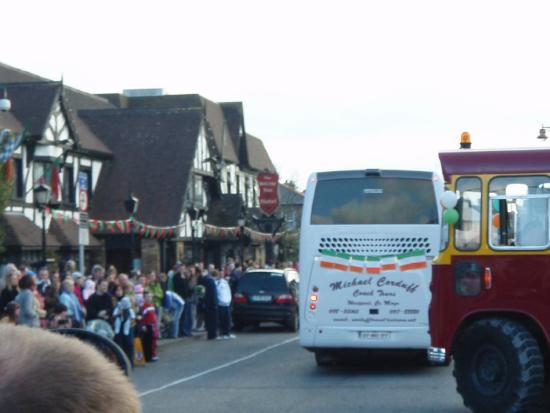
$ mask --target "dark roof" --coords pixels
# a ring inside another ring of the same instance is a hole
[[[13,123],[3,126],[6,115],[0,114],[0,127],[8,127],[15,130],[21,130],[24,126],[32,136],[40,136],[43,132],[50,115],[54,100],[61,90],[65,110],[68,120],[75,129],[80,148],[85,152],[92,152],[96,154],[110,156],[111,152],[103,142],[86,128],[79,120],[76,111],[80,109],[98,109],[113,108],[114,106],[105,99],[64,85],[60,82],[52,81],[25,71],[0,63],[0,85],[7,88],[8,96],[12,102],[11,116],[18,120],[19,126]]]
[[[15,83],[4,85],[11,101],[11,108],[10,112],[28,132],[32,136],[42,136],[45,130],[50,117],[53,106],[61,91],[61,84],[57,82],[32,82],[30,83]]]
[[[31,82],[39,82],[48,81],[50,80],[39,76],[8,65],[0,62],[0,84],[8,83]]]
[[[443,173],[446,182],[450,182],[450,175],[488,174],[505,173],[524,173],[547,172],[550,170],[550,149],[530,148],[532,149],[498,150],[474,150],[466,149],[449,152],[443,152],[439,154]]]
[[[257,171],[277,172],[262,141],[259,139],[247,133],[245,141],[246,143],[246,152],[247,164],[250,169]]]
[[[99,179],[96,192],[91,201],[91,214],[93,218],[107,220],[124,219],[129,216],[123,204],[131,192],[140,200],[136,219],[151,225],[167,226],[178,224],[191,171],[202,118],[200,111],[122,109],[84,111],[78,112],[92,132],[102,137],[113,151],[115,161],[104,164]]]
[[[235,151],[238,155],[241,163],[245,161],[245,157],[246,151],[244,151],[244,145],[241,145],[244,140],[245,127],[244,126],[244,112],[242,102],[224,102],[219,104],[222,109]],[[240,134],[242,129],[242,135]]]
[[[243,201],[240,194],[222,194],[219,199],[213,199],[209,207],[206,224],[224,227],[234,227],[238,225],[238,219],[241,213],[243,205]]]
[[[79,225],[72,221],[62,221],[52,220],[49,230],[50,234],[55,237],[58,241],[60,245],[65,246],[79,246]],[[101,247],[100,241],[91,234],[89,234],[89,245],[86,247]]]
[[[203,112],[209,128],[210,137],[212,137],[218,154],[223,154],[223,158],[227,161],[234,163],[239,162],[233,143],[230,131],[225,124],[224,114],[220,105],[209,100],[197,94],[168,95],[158,96],[146,96],[130,97],[113,94],[103,94],[99,96],[104,97],[114,104],[120,105],[121,108],[162,109],[175,109],[200,110]]]
[[[292,187],[286,184],[281,184],[280,182],[279,187],[279,203],[281,206],[290,205],[303,205],[304,198],[304,194],[298,191]]]
[[[21,124],[14,115],[10,112],[0,112],[0,130],[5,128],[9,129],[13,131],[19,132],[23,130],[23,126]]]
[[[41,248],[42,233],[41,228],[33,223],[33,222],[23,215],[17,215],[5,213],[0,220],[0,224],[4,229],[5,233],[4,244],[7,247],[23,247],[29,249]],[[61,244],[57,238],[50,231],[46,237],[46,243],[48,247],[53,247],[57,248],[61,246]]]

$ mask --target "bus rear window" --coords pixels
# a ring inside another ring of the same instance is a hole
[[[438,212],[432,180],[422,179],[370,177],[358,178],[340,179],[319,181],[316,186],[312,208],[311,225],[383,225],[438,224]]]

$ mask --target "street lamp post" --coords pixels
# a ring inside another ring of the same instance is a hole
[[[136,244],[136,234],[134,229],[134,225],[133,221],[137,211],[139,203],[139,199],[132,194],[130,194],[128,199],[125,202],[125,206],[127,211],[130,215],[131,224],[130,227],[130,232],[131,240],[130,238],[131,247],[130,245],[131,253],[131,266],[132,270],[139,269],[136,260],[135,248]]]
[[[237,221],[240,231],[240,262],[242,266],[244,263],[244,235],[245,222],[246,224],[244,213],[243,214],[242,212]]]
[[[50,187],[44,184],[40,184],[34,188],[33,193],[34,191],[35,202],[40,211],[42,215],[42,257],[43,265],[45,265],[47,259],[46,256],[46,220],[45,216],[46,208],[50,201],[51,191]]]
[[[197,209],[195,206],[187,207],[187,213],[189,216],[191,224],[192,251],[192,262],[195,263],[197,258],[196,237],[197,221],[203,217],[206,211],[202,208]]]

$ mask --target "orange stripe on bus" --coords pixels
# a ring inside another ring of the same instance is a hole
[[[331,268],[329,269],[335,268],[335,264],[333,262],[321,261],[320,264],[321,267],[324,268]]]
[[[350,266],[349,268],[351,272],[353,272],[362,273],[363,271],[363,267],[354,266]]]
[[[335,269],[346,271],[348,270],[348,266],[343,264],[335,263],[334,266]]]
[[[427,263],[425,262],[417,262],[415,263],[411,263],[400,266],[400,270],[403,271],[415,269],[427,268]]]
[[[367,273],[372,274],[380,274],[381,270],[380,268],[367,268]]]
[[[387,265],[382,265],[382,270],[385,271],[389,270],[393,270],[397,269],[397,265],[395,264],[385,264]]]

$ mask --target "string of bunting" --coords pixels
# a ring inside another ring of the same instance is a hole
[[[100,233],[121,234],[130,234],[132,231],[132,225],[136,234],[142,238],[156,239],[160,240],[174,238],[185,224],[163,227],[146,224],[135,219],[115,220],[103,220],[89,219],[89,226],[91,233],[96,234]],[[205,235],[222,238],[229,237],[233,238],[240,236],[240,227],[220,227],[208,224],[204,224],[204,229]],[[79,223],[78,215],[70,211],[61,211],[53,209],[49,211],[53,219],[58,221]],[[255,241],[267,241],[279,239],[280,234],[273,236],[268,233],[264,233],[245,227],[244,231],[246,235]]]

